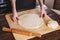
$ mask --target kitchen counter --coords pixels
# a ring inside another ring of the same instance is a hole
[[[50,9],[55,12],[59,15],[60,15],[60,11],[55,9]]]
[[[13,33],[3,32],[1,29],[3,26],[9,27],[8,23],[6,22],[5,15],[0,15],[0,35],[1,35],[0,38],[2,40],[15,40],[14,36],[11,34]],[[60,35],[60,30],[57,30],[55,31],[44,35],[40,38],[35,37],[28,40],[60,40],[60,36],[59,33]],[[56,16],[56,19],[54,15],[56,15],[56,13],[56,12],[50,10],[46,10],[49,16],[55,20],[57,20],[59,23],[60,25],[60,15],[57,16],[59,17]],[[51,15],[50,16],[50,14],[51,14]],[[53,15],[53,16],[52,17],[52,15]],[[51,36],[52,36],[52,37],[51,38]],[[2,37],[3,37],[3,38],[2,39]]]
[[[5,26],[9,28],[9,26],[5,18],[5,15],[4,14],[0,14],[0,40],[15,40],[12,34],[13,33],[10,33],[2,31],[2,27]]]

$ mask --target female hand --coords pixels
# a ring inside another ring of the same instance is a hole
[[[15,23],[18,22],[19,18],[17,12],[14,13],[12,18]]]
[[[47,14],[44,8],[42,8],[41,13],[41,17],[44,18]]]

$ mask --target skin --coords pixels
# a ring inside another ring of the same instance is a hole
[[[13,17],[12,18],[14,22],[17,22],[19,20],[16,9],[16,3],[15,5],[16,1],[17,0],[11,0],[12,7],[13,13]],[[43,5],[43,0],[38,0],[40,1],[41,9],[41,18],[43,18],[43,14],[46,15],[46,12],[43,6],[44,4]]]

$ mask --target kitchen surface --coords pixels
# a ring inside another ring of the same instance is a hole
[[[1,14],[0,17],[0,40],[15,40],[15,38],[13,34],[11,33],[2,31],[2,27],[5,27],[3,26],[10,28],[7,21],[5,17],[6,14]],[[59,36],[60,32],[60,28],[59,30],[56,30],[43,35],[42,36],[41,38],[35,37],[28,39],[26,40],[60,40],[60,34]],[[60,23],[60,17],[59,13],[56,12],[56,11],[52,9],[52,10],[47,8],[46,10],[49,17],[50,17],[54,20],[58,21],[59,25]],[[16,35],[15,34],[15,36],[16,36]],[[52,37],[51,38],[51,36],[52,36]],[[2,39],[2,37],[3,37],[3,38]]]
[[[52,3],[51,3],[52,5],[49,5],[51,1],[50,2],[49,1],[47,2],[47,0],[45,2],[46,5],[44,5],[44,7],[47,13],[47,16],[44,19],[43,21],[42,27],[39,28],[34,30],[33,29],[30,30],[30,29],[26,29],[21,27],[21,25],[18,24],[18,23],[14,23],[11,18],[10,15],[13,15],[11,13],[7,13],[5,14],[5,13],[0,14],[0,40],[60,40],[60,11],[59,11],[60,10],[59,7],[58,8],[56,8],[57,7],[56,4],[57,3],[56,0],[55,1],[53,0]],[[39,13],[41,12],[39,10],[35,10],[40,8],[39,5],[38,6],[36,6],[36,8],[33,9],[30,9],[30,10],[24,10],[24,11],[20,11],[20,12],[18,12],[18,14],[20,16],[22,15],[25,14],[25,13],[28,14],[28,13],[31,13],[32,14],[32,13],[35,13],[35,14],[38,13],[38,16],[41,17],[39,16],[40,15]],[[53,25],[53,26],[56,24],[58,27],[55,28],[54,27],[50,27],[50,28],[48,27],[49,25],[48,25],[48,21],[53,20],[51,23],[52,23],[51,25]],[[55,21],[55,23],[52,22]],[[29,20],[32,21],[30,20],[31,18]],[[46,6],[46,5],[48,5]],[[59,23],[57,24],[57,23]],[[4,27],[6,27],[4,28]],[[56,3],[55,2],[56,2]],[[55,3],[55,4],[54,4]],[[55,7],[54,7],[55,6]],[[39,21],[39,20],[38,21]],[[36,24],[35,25],[36,25]]]

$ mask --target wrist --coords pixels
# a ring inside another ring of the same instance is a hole
[[[41,11],[43,8],[43,6],[41,6]]]
[[[15,10],[14,9],[13,14],[16,14],[18,12]]]

